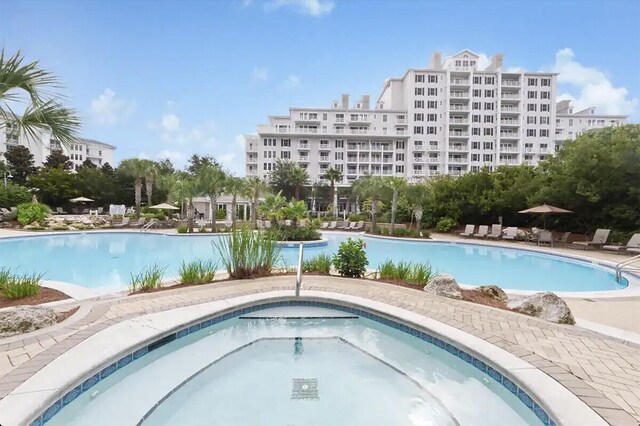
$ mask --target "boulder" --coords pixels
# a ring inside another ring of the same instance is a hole
[[[6,309],[0,311],[0,336],[4,337],[17,334],[25,333],[56,324],[57,320],[57,316],[54,310],[48,307],[32,306],[17,306],[17,307]]]
[[[477,287],[477,291],[495,300],[505,303],[508,301],[508,297],[504,291],[499,287],[495,285],[487,285],[483,286]]]
[[[516,312],[544,319],[551,322],[563,324],[575,324],[575,320],[568,306],[563,300],[553,293],[549,292],[541,292],[532,295],[510,300],[507,305],[508,307]]]
[[[454,277],[448,274],[438,274],[431,279],[424,287],[424,291],[431,294],[456,299],[462,299],[462,293]]]

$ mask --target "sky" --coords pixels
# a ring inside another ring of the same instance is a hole
[[[9,54],[21,49],[28,61],[39,60],[42,67],[56,74],[65,86],[66,102],[77,110],[83,122],[81,136],[116,145],[115,162],[125,158],[171,159],[180,168],[192,153],[212,155],[234,174],[244,175],[243,135],[255,133],[257,124],[266,124],[268,115],[284,115],[291,106],[327,107],[343,93],[351,93],[352,100],[368,93],[376,100],[385,78],[402,75],[408,68],[426,67],[434,50],[448,56],[466,48],[484,56],[503,53],[506,68],[558,72],[558,92],[562,99],[572,99],[577,108],[595,106],[602,113],[629,114],[631,122],[640,122],[640,1],[628,0],[449,1],[387,0],[174,0],[72,0],[0,0],[0,46]]]

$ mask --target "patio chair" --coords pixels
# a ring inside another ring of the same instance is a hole
[[[120,223],[112,225],[115,227],[119,227],[117,228],[124,227],[125,227],[129,225],[130,219],[129,217],[123,217],[122,221]]]
[[[537,245],[544,244],[549,244],[552,248],[554,244],[554,242],[553,235],[551,231],[541,230],[537,235]]]
[[[337,221],[332,221],[329,226],[328,229],[333,230],[337,229]]]
[[[341,226],[338,227],[338,229],[343,230],[348,230],[350,228],[351,224],[351,222],[349,221],[344,221]]]
[[[563,232],[561,236],[557,237],[554,238],[554,243],[556,244],[560,244],[564,245],[568,244],[568,240],[571,234],[571,232]]]
[[[467,224],[465,227],[465,228],[464,232],[458,234],[461,236],[464,237],[471,237],[474,235],[475,229],[475,225],[471,224]]]
[[[359,221],[356,223],[357,222],[352,222],[350,228],[349,226],[349,230],[354,231],[359,231],[364,229],[364,221]]]
[[[502,237],[503,240],[508,240],[515,241],[518,237],[518,228],[516,227],[509,227],[505,228],[504,233]]]
[[[137,222],[132,223],[131,225],[134,227],[140,227],[144,225],[146,221],[146,218],[142,217],[140,217]]]
[[[330,222],[325,222],[327,221],[323,222],[322,221],[321,228],[322,229],[328,229],[329,223]]]
[[[640,252],[640,237],[640,233],[636,233],[629,240],[626,245],[604,245],[601,249],[618,252],[625,251],[636,252]]]
[[[104,210],[104,208],[102,207],[98,207],[97,210],[98,214],[101,215],[103,214]]]
[[[607,241],[610,231],[609,229],[597,229],[591,241],[573,242],[574,245],[583,246],[586,251],[589,246],[601,247],[605,245]]]
[[[61,215],[65,215],[67,214],[62,207],[56,207],[56,214]]]
[[[493,224],[491,229],[491,233],[485,237],[493,239],[497,239],[501,238],[502,234],[502,225],[498,224]]]
[[[473,233],[473,237],[481,238],[485,238],[489,232],[488,226],[486,225],[480,225],[478,228],[478,233],[474,234]]]

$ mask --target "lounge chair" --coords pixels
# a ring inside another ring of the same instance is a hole
[[[565,245],[568,244],[568,240],[571,234],[571,232],[563,232],[561,236],[557,237],[554,238],[554,243],[557,244],[561,244]]]
[[[357,222],[352,222],[350,228],[349,226],[349,230],[355,231],[359,231],[364,229],[364,221],[359,221],[356,223]]]
[[[322,221],[321,228],[322,229],[328,229],[329,223],[330,222],[325,222],[327,221],[323,222]]]
[[[597,229],[591,241],[575,242],[573,243],[574,245],[583,246],[586,251],[589,246],[601,247],[605,245],[609,236],[610,230],[606,229]]]
[[[117,228],[124,227],[125,227],[129,225],[130,219],[129,217],[123,217],[122,221],[120,223],[112,225],[115,227],[119,227]]]
[[[56,207],[56,214],[61,215],[65,215],[67,214],[62,207]]]
[[[350,229],[351,223],[350,221],[344,221],[342,225],[337,228],[341,230],[346,230]]]
[[[142,217],[140,217],[137,222],[132,223],[131,225],[134,227],[140,227],[144,225],[146,221],[146,218]]]
[[[478,228],[478,233],[472,235],[475,237],[480,238],[485,238],[489,232],[488,227],[487,225],[480,225]]]
[[[102,207],[98,207],[97,210],[98,214],[101,215],[103,214],[104,210],[104,208]]]
[[[475,225],[471,224],[467,224],[465,227],[465,228],[464,232],[458,234],[461,236],[464,237],[471,237],[474,235],[475,229]]]
[[[333,230],[337,229],[337,221],[332,221],[329,226],[328,229]]]
[[[290,220],[285,220],[284,223],[284,225],[290,227],[292,225],[292,221]]]
[[[629,240],[626,245],[604,245],[601,249],[618,252],[625,251],[636,252],[640,253],[640,233],[636,233]]]
[[[505,228],[504,233],[502,237],[503,240],[508,240],[515,241],[518,237],[518,228],[516,227],[509,227]]]
[[[272,222],[267,220],[263,222],[265,230],[266,229],[268,229],[272,227]]]
[[[538,247],[541,243],[544,244],[549,244],[552,248],[554,244],[554,242],[553,235],[551,231],[541,230],[537,235],[537,243]]]
[[[501,238],[502,234],[502,225],[498,224],[493,224],[491,229],[491,233],[485,236],[488,238],[497,239]]]

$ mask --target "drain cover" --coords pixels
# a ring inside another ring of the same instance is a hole
[[[318,378],[292,378],[292,390],[291,399],[306,400],[319,400],[318,389]]]

